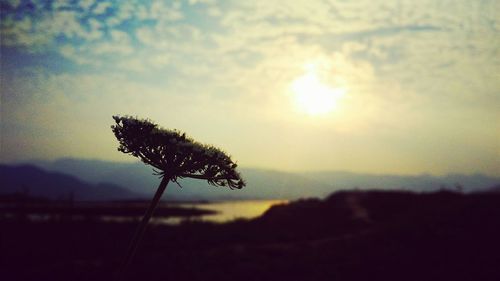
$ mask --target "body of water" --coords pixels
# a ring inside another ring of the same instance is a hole
[[[156,224],[177,224],[183,221],[204,221],[222,223],[238,219],[252,219],[260,216],[272,206],[278,204],[284,204],[289,201],[283,200],[244,200],[242,201],[230,201],[199,203],[186,203],[170,204],[171,207],[179,207],[187,209],[197,209],[214,211],[213,214],[185,216],[180,215],[176,216],[162,217],[158,215],[151,218],[151,223]],[[64,210],[59,213],[51,213],[47,214],[42,212],[34,212],[25,214],[27,218],[33,221],[47,221],[55,219],[64,219],[83,220],[90,217],[83,214],[65,214],[69,210]],[[143,215],[118,215],[94,215],[89,218],[96,218],[105,221],[115,222],[136,221],[140,221]],[[6,213],[1,215],[5,217],[15,217],[15,214]],[[144,207],[144,212],[148,204],[141,203]],[[81,206],[85,203],[79,203]],[[90,211],[93,208],[89,207]]]
[[[196,216],[188,218],[182,217],[158,218],[154,218],[151,222],[156,223],[174,224],[185,220],[200,220],[221,223],[231,221],[237,219],[251,219],[260,216],[272,206],[278,204],[284,204],[289,201],[283,200],[246,200],[244,201],[229,201],[205,203],[192,203],[175,205],[186,208],[196,208],[216,211],[218,213],[208,215]]]

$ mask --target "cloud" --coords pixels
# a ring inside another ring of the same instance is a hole
[[[216,3],[216,0],[188,0],[189,5],[204,4],[212,5]]]
[[[193,75],[214,82],[226,79],[226,88],[235,88],[253,83],[243,81],[269,81],[264,75],[283,76],[283,83],[299,71],[303,64],[318,56],[341,57],[351,65],[370,65],[374,83],[382,81],[386,84],[405,84],[407,97],[416,92],[426,92],[428,97],[436,96],[435,79],[448,80],[447,85],[461,92],[469,91],[492,92],[497,82],[479,83],[474,82],[498,72],[498,24],[495,1],[475,2],[460,1],[454,5],[447,5],[441,1],[401,1],[397,3],[382,1],[292,1],[280,2],[256,0],[251,2],[231,1],[192,1],[167,3],[162,1],[128,2],[59,1],[46,10],[37,5],[32,13],[14,3],[2,23],[2,44],[9,46],[21,46],[29,50],[56,50],[64,57],[80,65],[87,64],[98,67],[104,65],[109,69],[133,71],[146,74],[149,70],[162,69],[171,75]],[[335,75],[363,78],[340,68]],[[462,79],[452,79],[453,76],[464,76],[466,67],[475,70]],[[21,13],[21,18],[14,16]]]
[[[105,14],[108,9],[112,7],[112,3],[108,2],[98,2],[96,6],[95,7],[92,12],[96,15],[100,15]]]
[[[83,10],[88,11],[89,11],[92,6],[96,4],[96,1],[94,0],[81,0],[79,3],[79,5]]]
[[[131,45],[130,39],[128,34],[122,31],[116,30],[111,30],[109,33],[110,39],[106,41],[93,44],[89,45],[88,49],[95,55],[113,55],[124,56],[132,54],[134,52],[134,48]]]
[[[439,138],[448,140],[461,137],[461,131],[483,136],[491,144],[495,138],[488,133],[496,128],[492,120],[498,120],[500,57],[499,1],[438,1],[434,0],[408,1],[363,0],[357,1],[267,1],[213,1],[209,0],[167,1],[86,1],[58,1],[51,5],[26,5],[10,1],[1,21],[2,46],[32,53],[41,60],[48,54],[64,57],[60,64],[38,64],[46,73],[47,83],[24,81],[39,86],[25,90],[33,95],[26,104],[37,108],[40,113],[71,119],[71,126],[78,121],[59,108],[77,104],[79,117],[97,107],[102,118],[109,113],[105,103],[113,104],[113,110],[142,114],[149,113],[165,122],[173,120],[202,134],[203,129],[175,115],[190,114],[196,119],[231,123],[226,129],[240,122],[249,128],[255,122],[272,134],[272,126],[278,127],[293,122],[295,131],[308,130],[319,123],[333,135],[376,139],[371,145],[387,143],[397,146],[399,138],[411,143],[402,133],[417,132],[430,138],[413,143],[421,153]],[[348,94],[339,104],[337,112],[320,121],[311,122],[290,109],[289,85],[306,71],[303,67],[312,61],[322,61],[326,65],[324,79],[333,86],[346,88]],[[37,92],[42,93],[53,103],[44,109],[33,101],[38,100]],[[321,137],[331,140],[331,136],[315,131]],[[66,69],[70,69],[66,76],[58,75]],[[234,115],[239,122],[226,120]],[[479,147],[479,141],[474,141],[473,146]],[[18,67],[30,67],[29,62]],[[77,66],[67,67],[71,62]]]

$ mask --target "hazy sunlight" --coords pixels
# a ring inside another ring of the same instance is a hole
[[[293,81],[291,85],[291,89],[293,93],[293,99],[298,110],[312,116],[323,115],[328,113],[334,110],[337,104],[338,99],[344,95],[346,90],[343,88],[335,88],[323,82],[320,77],[317,67],[313,65],[308,67],[306,73]]]

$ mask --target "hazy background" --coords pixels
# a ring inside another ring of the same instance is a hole
[[[0,1],[0,279],[5,280],[115,280],[121,271],[125,280],[216,280],[220,281],[315,280],[406,280],[499,281],[500,211],[500,0],[136,0]],[[199,142],[215,145],[231,155],[247,184],[241,191],[209,185],[205,180],[184,179],[169,184],[130,266],[122,266],[134,234],[136,229],[160,181],[148,165],[118,151],[118,142],[110,129],[115,114],[147,118],[166,128],[182,130]]]
[[[495,0],[475,1],[464,0],[378,1],[226,1],[204,0],[174,1],[1,1],[1,161],[6,163],[56,159],[66,157],[130,162],[135,160],[116,151],[117,143],[110,129],[112,114],[127,114],[151,119],[168,128],[178,128],[200,141],[223,147],[242,167],[265,168],[294,172],[343,170],[360,173],[417,175],[423,173],[438,175],[453,173],[500,175],[500,2]],[[290,90],[292,83],[306,73],[312,64],[324,84],[345,92],[331,112],[315,116],[308,115],[297,105]]]

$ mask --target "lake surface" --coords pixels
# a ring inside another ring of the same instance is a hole
[[[244,200],[240,201],[230,201],[199,203],[175,203],[165,205],[168,207],[179,207],[185,209],[196,209],[191,211],[186,212],[182,215],[162,216],[158,214],[151,219],[151,223],[156,224],[177,224],[186,221],[204,221],[222,223],[238,219],[252,219],[260,216],[272,206],[279,204],[286,204],[288,200]],[[58,206],[46,206],[37,212],[33,211],[26,214],[29,219],[33,221],[45,221],[63,219],[84,220],[90,218],[97,218],[104,221],[115,222],[121,222],[140,221],[143,213],[146,209],[150,202],[138,204],[145,209],[137,212],[137,205],[130,215],[132,204],[114,206],[118,209],[122,208],[130,213],[127,215],[109,213],[114,207],[108,204],[86,203],[80,203],[77,209],[81,211],[82,206],[90,205],[82,209],[88,211],[81,213],[71,213],[72,208],[61,209],[57,211],[52,210]],[[99,207],[102,208],[106,207],[109,214],[89,213]],[[199,215],[199,210],[205,210],[214,211],[214,214],[207,214]],[[6,217],[14,217],[16,214],[2,214]],[[55,212],[49,213],[46,210],[51,210]],[[185,214],[194,214],[186,216]]]
[[[273,205],[286,203],[289,201],[283,200],[247,200],[245,201],[230,201],[206,203],[182,204],[176,204],[176,206],[187,208],[196,208],[216,211],[216,214],[198,216],[189,218],[181,217],[159,218],[155,218],[151,221],[154,223],[167,224],[175,224],[185,220],[200,220],[221,223],[231,221],[237,219],[250,219],[255,218],[261,215]]]

